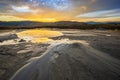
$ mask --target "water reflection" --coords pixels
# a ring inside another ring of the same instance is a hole
[[[51,41],[54,41],[52,39],[48,39],[52,37],[62,36],[63,34],[61,32],[48,30],[43,29],[45,30],[41,29],[39,30],[27,30],[17,33],[18,37],[27,41],[30,41],[34,43],[43,43]]]

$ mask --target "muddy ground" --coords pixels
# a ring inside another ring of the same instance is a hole
[[[20,68],[27,63],[28,60],[34,57],[38,57],[42,55],[47,49],[48,51],[48,46],[50,46],[50,43],[44,44],[37,44],[22,42],[18,43],[20,44],[2,45],[0,45],[0,80],[9,80],[12,75]],[[119,61],[120,59],[120,31],[104,30],[63,30],[65,29],[59,30],[57,28],[57,31],[63,32],[64,36],[53,38],[51,39],[58,40],[68,39],[69,41],[74,40],[83,40],[89,43],[90,47],[95,48],[93,49],[100,51],[103,55],[103,53],[107,54],[111,57]],[[56,62],[60,63],[61,64],[57,65],[56,64],[50,65],[52,71],[51,72],[51,76],[53,76],[56,74],[58,74],[59,75],[57,78],[57,75],[55,77],[51,77],[51,79],[49,80],[54,80],[59,78],[61,76],[63,76],[63,72],[67,77],[66,73],[68,73],[66,70],[70,71],[69,76],[65,79],[62,77],[59,79],[64,80],[79,80],[81,79],[86,80],[102,80],[100,79],[106,80],[104,79],[108,80],[110,78],[105,77],[106,78],[101,78],[104,75],[102,75],[104,72],[99,73],[101,75],[92,76],[90,75],[93,75],[87,71],[87,73],[89,77],[88,79],[84,75],[82,76],[83,78],[80,77],[79,74],[86,74],[86,73],[83,72],[88,69],[89,68],[94,69],[86,65],[86,67],[89,67],[85,69],[79,68],[79,67],[83,66],[81,62],[75,60],[79,60],[78,58],[73,60],[72,59],[72,58],[68,57],[69,62],[72,62],[70,63],[64,63],[66,60],[65,58],[67,58],[65,53],[65,55],[61,55],[61,56],[57,58],[55,63],[58,63]],[[67,64],[72,64],[74,65],[70,67],[74,69],[70,70],[68,69],[70,66],[68,68],[64,68],[69,65]],[[109,74],[109,69],[103,68],[104,70],[108,71],[108,72],[105,74],[109,76],[112,75],[110,71],[110,75]],[[116,78],[116,80],[119,80],[119,77],[117,76],[113,77],[111,79],[111,80]],[[57,68],[61,67],[63,68],[59,68],[64,71],[62,71],[59,73],[57,72],[59,72]],[[94,67],[96,68],[95,74],[94,71],[92,73],[95,75],[97,71],[99,68]],[[103,65],[102,62],[100,62],[100,66]],[[74,59],[75,56],[76,58],[76,55],[72,55]],[[96,79],[97,76],[100,77],[99,79]],[[68,77],[74,75],[76,76],[71,77]],[[80,72],[82,70],[84,71],[81,73]],[[77,52],[77,57],[79,55]],[[62,67],[62,65],[63,65],[65,66]],[[120,69],[120,66],[116,66],[119,67]],[[63,62],[63,63],[61,63],[59,62]],[[68,48],[70,47],[65,47]],[[99,64],[97,64],[98,65],[99,67]],[[115,67],[114,64],[113,66]],[[75,74],[73,73],[76,73],[76,75]],[[59,43],[58,41],[57,43]],[[91,65],[90,63],[89,65]],[[110,67],[109,65],[108,67]],[[91,58],[90,59],[91,61]]]

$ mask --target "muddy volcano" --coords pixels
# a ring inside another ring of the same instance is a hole
[[[16,74],[9,80],[120,80],[120,61],[116,59],[105,53],[99,51],[91,47],[86,43],[82,42],[76,42],[72,41],[68,42],[68,41],[64,43],[54,44],[54,45],[52,44],[48,49],[42,56],[30,59],[28,63],[16,72]]]

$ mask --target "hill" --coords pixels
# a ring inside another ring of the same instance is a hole
[[[82,22],[68,21],[53,22],[40,22],[28,21],[24,21],[14,22],[16,21],[8,22],[2,22],[1,20],[0,25],[0,29],[25,29],[40,28],[59,28],[74,29],[120,29],[120,22],[108,22],[104,23],[98,22]]]

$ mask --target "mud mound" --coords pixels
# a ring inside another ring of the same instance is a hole
[[[115,59],[110,56],[106,54],[96,50],[89,46],[81,43],[75,43],[69,42],[71,43],[66,43],[58,44],[49,48],[47,52],[46,52],[41,56],[30,60],[28,64],[27,64],[19,70],[16,73],[10,80],[119,80],[120,78],[120,61],[116,59]]]

